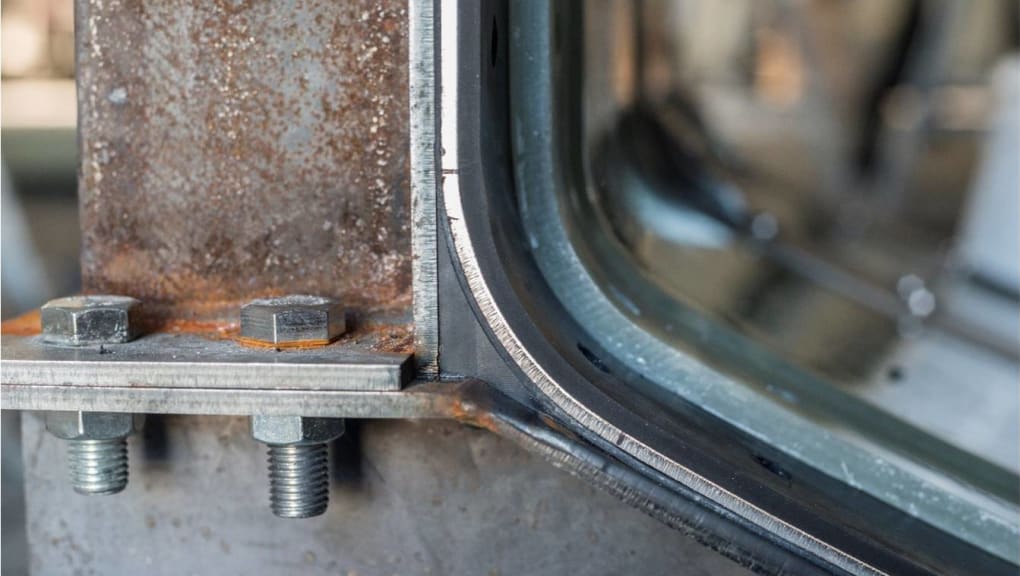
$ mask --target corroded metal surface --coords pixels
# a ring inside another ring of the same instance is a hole
[[[403,0],[288,0],[279,2],[182,0],[78,1],[77,48],[81,161],[80,186],[83,231],[83,281],[86,290],[129,294],[144,300],[157,318],[235,315],[237,302],[251,297],[292,292],[310,292],[342,298],[347,305],[361,309],[402,309],[410,307],[411,253],[409,222],[407,7]]]

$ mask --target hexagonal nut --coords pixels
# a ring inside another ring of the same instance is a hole
[[[141,430],[144,423],[144,415],[125,413],[81,412],[47,412],[45,418],[46,428],[50,433],[59,438],[67,440],[111,440],[125,437]]]
[[[41,307],[41,319],[42,337],[45,342],[77,346],[91,344],[112,344],[130,341],[137,335],[141,303],[134,298],[111,295],[88,295],[62,298],[50,301]]]
[[[278,346],[326,344],[334,340],[344,333],[346,329],[344,307],[337,301],[329,298],[305,295],[292,295],[283,297],[254,300],[241,308],[241,338]]]
[[[345,428],[343,419],[331,418],[320,418],[293,416],[278,416],[256,415],[251,417],[251,432],[254,439],[266,444],[276,445],[315,444],[329,442],[341,436],[344,432]]]

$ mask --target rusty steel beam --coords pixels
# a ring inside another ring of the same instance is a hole
[[[340,298],[356,310],[409,312],[411,300],[407,4],[401,0],[288,0],[279,2],[180,0],[78,0],[76,19],[84,291],[127,294],[143,300],[155,318],[216,318],[236,315],[237,303],[250,297],[288,293],[313,293]]]

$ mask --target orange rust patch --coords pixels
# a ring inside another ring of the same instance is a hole
[[[364,344],[371,350],[375,352],[413,354],[415,349],[412,330],[410,326],[402,324],[385,324],[366,322],[357,324],[354,329],[350,329],[336,341],[340,343],[350,345]]]
[[[349,346],[358,347],[375,352],[386,353],[413,354],[414,350],[413,333],[410,326],[402,325],[365,323],[358,325],[341,335],[335,341],[317,340],[306,340],[276,344],[269,343],[240,336],[236,328],[227,336],[242,345],[255,348],[266,349],[307,349],[332,345]]]
[[[452,417],[457,421],[472,426],[495,432],[497,429],[497,423],[490,412],[480,409],[477,405],[472,402],[465,402],[459,399],[454,401],[451,407]]]
[[[323,339],[315,339],[277,343],[271,343],[244,337],[238,336],[233,339],[241,345],[255,348],[266,349],[306,349],[322,347],[329,345],[331,341]]]
[[[231,322],[207,320],[201,320],[174,318],[145,318],[142,324],[143,332],[148,333],[158,332],[169,333],[183,333],[205,335],[211,337],[230,338],[240,330],[237,322]]]
[[[576,434],[566,428],[553,418],[546,414],[539,414],[539,418],[545,426],[561,434],[570,438],[577,438]]]
[[[40,310],[36,309],[15,318],[6,321],[0,324],[0,333],[5,335],[22,336],[32,336],[41,333],[41,315]]]
[[[405,329],[402,334],[398,332],[393,332],[381,338],[372,346],[372,351],[381,352],[411,354],[415,353],[413,334]]]

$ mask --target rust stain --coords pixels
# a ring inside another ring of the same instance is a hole
[[[0,326],[0,334],[16,336],[31,336],[41,334],[41,317],[40,310],[36,309],[17,317],[3,322]]]
[[[240,330],[238,321],[196,319],[187,315],[172,317],[155,314],[147,314],[144,305],[143,310],[141,333],[152,333],[156,332],[197,334],[215,338],[231,338]]]
[[[387,330],[385,335],[381,334],[373,347],[373,351],[394,353],[413,354],[415,350],[413,331],[409,325],[395,330]]]
[[[239,321],[210,321],[173,319],[152,321],[143,326],[143,333],[159,332],[196,334],[213,339],[228,339],[247,347],[270,350],[295,350],[319,348],[329,346],[352,347],[374,352],[389,353],[412,354],[414,350],[413,339],[413,325],[402,323],[380,322],[370,317],[356,317],[349,323],[347,331],[332,341],[322,340],[306,340],[274,344],[241,336]]]
[[[348,331],[332,342],[321,340],[311,340],[284,343],[276,345],[241,337],[238,316],[239,305],[229,307],[233,315],[231,320],[207,320],[184,317],[172,318],[149,315],[143,304],[142,323],[140,329],[141,335],[159,333],[192,334],[215,340],[232,340],[249,347],[265,349],[308,349],[332,345],[358,348],[373,352],[408,354],[414,353],[413,326],[409,324],[377,321],[371,316],[356,316],[348,327]],[[38,309],[3,322],[0,326],[0,334],[14,336],[33,336],[41,333],[40,313]],[[218,310],[223,303],[218,303],[214,308]]]
[[[353,329],[349,328],[347,332],[341,336],[337,343],[341,345],[367,345],[369,349],[375,352],[404,353],[409,354],[414,352],[413,326],[406,324],[379,323],[363,319],[356,323]]]
[[[406,324],[376,323],[362,320],[350,326],[346,332],[333,341],[319,340],[307,340],[275,344],[243,337],[235,330],[227,336],[244,346],[263,349],[307,349],[334,345],[344,347],[360,348],[374,352],[387,353],[412,354],[414,350],[413,337],[413,326]]]
[[[76,34],[81,167],[79,180],[83,231],[82,281],[87,291],[132,295],[147,304],[147,316],[155,325],[183,320],[182,331],[202,327],[187,322],[226,322],[245,299],[290,293],[314,293],[340,298],[351,308],[366,312],[409,308],[411,281],[407,5],[405,0],[294,0],[286,3],[213,0],[141,0],[123,5],[94,0],[77,0]]]
[[[498,432],[498,424],[491,413],[479,407],[476,403],[459,399],[455,399],[450,408],[452,418],[459,422],[475,427],[480,428],[494,432]]]
[[[562,424],[548,415],[543,413],[539,413],[538,416],[542,423],[549,428],[566,437],[573,439],[579,439],[579,437],[572,431],[563,426]]]
[[[324,339],[312,339],[297,341],[276,343],[272,343],[239,336],[234,338],[234,340],[244,346],[263,349],[308,349],[325,347],[329,345],[332,341]]]

